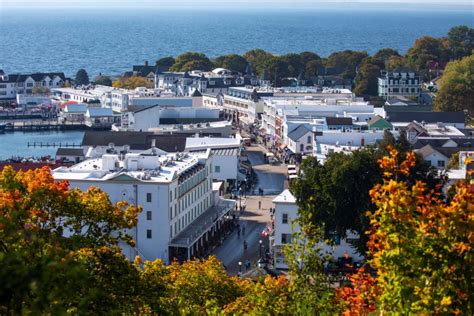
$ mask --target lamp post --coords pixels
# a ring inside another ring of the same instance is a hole
[[[238,262],[239,268],[239,276],[241,276],[242,272],[242,262],[240,261]]]
[[[240,185],[239,190],[239,206],[241,212],[242,210],[241,200],[242,194],[242,188]]]
[[[259,257],[262,258],[262,245],[263,241],[261,240],[259,240]]]

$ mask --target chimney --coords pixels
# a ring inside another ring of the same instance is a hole
[[[148,67],[148,61],[146,59],[144,63],[146,67],[147,65]]]

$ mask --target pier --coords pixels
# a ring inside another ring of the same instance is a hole
[[[51,143],[47,142],[28,142],[27,145],[29,147],[48,147],[67,148],[78,148],[82,147],[82,144],[80,143],[77,144],[73,143],[54,143],[56,142]]]
[[[13,121],[9,123],[5,126],[5,131],[27,131],[50,130],[83,130],[88,129],[84,122],[59,122],[55,120],[33,120],[31,121]]]

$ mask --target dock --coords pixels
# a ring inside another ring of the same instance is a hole
[[[68,143],[58,143],[52,142],[54,143],[44,142],[28,142],[27,145],[29,147],[47,147],[66,148],[81,148],[82,146],[82,144]]]
[[[59,122],[55,120],[33,120],[31,121],[15,121],[10,123],[5,126],[5,131],[27,131],[50,130],[83,130],[88,129],[84,122]]]

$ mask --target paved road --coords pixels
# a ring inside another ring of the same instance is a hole
[[[270,224],[269,208],[273,206],[272,201],[275,196],[267,196],[263,197],[255,196],[249,196],[246,202],[246,210],[240,217],[240,223],[241,227],[245,227],[245,236],[242,232],[239,237],[236,230],[226,238],[221,246],[215,249],[214,253],[223,263],[227,268],[227,272],[231,275],[236,275],[239,271],[238,261],[243,263],[247,260],[251,261],[253,268],[260,256],[259,245],[259,241],[262,240],[262,253],[268,246],[268,238],[262,237],[261,233]],[[248,245],[246,252],[243,245],[245,239]],[[262,205],[260,209],[258,207],[258,201],[262,201]],[[242,272],[246,272],[244,266],[242,266]]]
[[[282,192],[287,184],[286,181],[286,174],[287,170],[285,165],[270,165],[265,163],[264,154],[262,147],[253,146],[248,148],[246,152],[249,160],[255,172],[257,177],[257,181],[256,186],[253,193],[258,194],[258,190],[259,188],[263,189],[264,195],[276,195]]]

